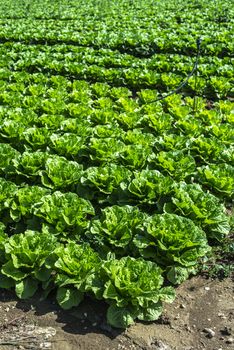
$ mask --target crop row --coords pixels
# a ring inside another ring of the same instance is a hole
[[[66,245],[58,242],[55,236],[50,233],[28,230],[24,233],[12,235],[9,239],[4,232],[4,224],[0,225],[0,261],[1,265],[0,284],[3,288],[14,288],[18,297],[23,298],[30,298],[40,286],[44,291],[44,297],[53,290],[57,289],[57,302],[65,309],[79,305],[85,294],[104,300],[109,304],[107,315],[108,322],[113,326],[124,328],[133,323],[136,318],[143,320],[156,320],[162,312],[162,301],[172,302],[175,295],[172,287],[163,287],[162,269],[152,262],[148,262],[140,258],[124,257],[120,259],[110,258],[102,259],[88,244],[71,242]],[[204,246],[203,250],[204,254],[206,250]]]
[[[0,21],[0,37],[2,41],[16,41],[49,44],[60,43],[73,44],[98,48],[105,48],[115,49],[141,56],[147,56],[158,52],[173,53],[183,53],[189,55],[196,52],[196,40],[199,36],[203,39],[202,48],[202,53],[206,55],[221,56],[231,56],[233,49],[233,37],[231,29],[233,22],[233,13],[228,3],[222,1],[222,8],[218,8],[212,3],[205,1],[201,3],[184,4],[181,2],[176,4],[177,12],[172,10],[173,6],[167,2],[154,4],[150,3],[142,5],[142,1],[126,1],[116,4],[106,1],[83,3],[79,2],[79,10],[73,10],[76,3],[59,2],[58,4],[49,4],[44,1],[39,1],[36,8],[30,3],[14,3],[1,11],[0,6],[0,17],[4,17]],[[44,20],[34,19],[40,17],[40,12],[50,16],[52,7],[57,19]],[[19,8],[25,12],[22,18],[16,21],[14,16]],[[75,19],[71,20],[65,20],[67,11],[74,12]],[[12,19],[8,18],[6,13],[12,13]],[[42,4],[49,10],[46,14]],[[35,13],[39,8],[39,16],[35,16]],[[32,6],[32,12],[29,11]]]
[[[178,87],[185,78],[180,75],[172,73],[159,73],[146,69],[127,68],[129,69],[104,68],[96,65],[89,66],[81,63],[68,63],[64,65],[63,62],[57,61],[50,61],[48,57],[47,64],[44,62],[39,63],[37,58],[35,61],[22,59],[16,65],[16,69],[20,69],[20,71],[32,73],[43,72],[48,75],[64,75],[72,78],[73,79],[85,80],[93,82],[105,82],[110,84],[113,86],[124,86],[134,91],[138,89],[146,88],[155,89],[157,90],[157,94],[170,91]],[[209,99],[213,99],[229,97],[229,98],[233,96],[232,78],[213,76],[207,78],[199,77],[191,77],[187,84],[180,90],[187,95],[198,95],[203,96]],[[21,95],[21,91],[15,91],[16,99],[17,95]],[[7,75],[7,71],[4,71],[3,75]]]
[[[62,44],[49,46],[43,45],[27,45],[20,43],[13,43],[9,42],[0,45],[1,61],[2,66],[17,66],[19,61],[23,64],[23,62],[31,60],[41,65],[43,61],[47,67],[49,60],[54,60],[64,64],[71,63],[80,63],[89,65],[93,64],[107,68],[145,68],[159,72],[171,72],[179,74],[188,74],[191,70],[196,57],[174,54],[169,55],[163,54],[155,54],[148,58],[138,58],[128,54],[124,54],[113,50],[100,48],[96,49],[89,47],[82,47]],[[229,57],[219,58],[215,56],[200,56],[198,69],[199,75],[205,76],[214,75],[232,77],[232,65],[233,59]]]

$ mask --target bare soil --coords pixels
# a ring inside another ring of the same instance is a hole
[[[0,290],[0,350],[27,349],[78,350],[212,350],[234,350],[234,303],[233,282],[230,278],[222,281],[194,277],[177,288],[177,298],[173,304],[166,305],[162,316],[157,322],[147,323],[137,323],[124,331],[114,329],[107,325],[105,320],[106,304],[87,299],[77,308],[67,311],[61,310],[56,304],[53,298],[41,302],[38,295],[29,301],[19,300],[9,291]]]

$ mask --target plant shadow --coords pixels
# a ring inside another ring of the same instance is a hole
[[[19,318],[20,320],[25,314],[25,317],[29,316],[30,322],[38,324],[42,326],[57,326],[67,333],[83,335],[91,333],[101,334],[106,336],[112,340],[124,332],[120,329],[115,329],[106,323],[106,314],[108,305],[102,301],[96,301],[86,296],[80,305],[69,310],[63,310],[57,303],[53,294],[45,300],[41,300],[39,291],[34,297],[27,300],[18,299],[14,292],[9,290],[0,290],[0,304],[7,306],[10,303],[15,305],[15,309],[20,313]]]

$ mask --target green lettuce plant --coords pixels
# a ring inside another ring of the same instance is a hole
[[[0,162],[0,175],[2,172],[6,172],[8,167],[11,165],[13,160],[19,158],[20,154],[20,153],[9,144],[5,143],[0,143],[0,155],[1,153]]]
[[[23,218],[21,217],[26,217],[30,218],[33,213],[33,205],[41,200],[42,197],[49,194],[50,190],[43,187],[38,186],[34,185],[36,186],[26,186],[18,189],[13,198],[10,200],[8,205],[10,209],[10,215],[13,220],[18,222]]]
[[[140,211],[137,207],[129,206],[130,205],[120,206],[114,205],[114,206],[103,209],[101,214],[99,218],[92,220],[89,230],[87,234],[91,242],[95,243],[95,247],[99,247],[100,253],[107,253],[111,250],[115,252],[118,255],[122,255],[131,254],[132,250],[131,246],[133,238],[137,233],[141,233],[143,230],[143,224],[148,215]]]
[[[16,173],[22,175],[26,177],[30,177],[37,176],[39,175],[39,171],[45,168],[45,163],[49,155],[48,153],[40,151],[31,152],[27,151],[26,151],[21,154],[19,158],[15,159],[13,159],[13,163]]]
[[[62,245],[55,250],[56,260],[54,266],[56,273],[55,283],[58,288],[57,293],[57,300],[60,306],[64,309],[68,309],[79,304],[83,300],[84,294],[87,288],[87,282],[91,275],[95,274],[96,269],[99,267],[101,260],[98,255],[89,245],[85,244],[80,244],[73,242],[69,242],[66,247],[62,246]]]
[[[157,154],[155,162],[158,167],[168,174],[175,180],[179,181],[180,180],[184,180],[190,178],[195,173],[196,165],[194,158],[192,156],[181,150],[177,150],[173,151],[170,151],[166,152],[162,151]]]
[[[229,219],[225,213],[225,209],[224,205],[220,203],[219,199],[210,193],[203,191],[200,185],[196,184],[191,184],[181,183],[174,186],[174,192],[172,198],[172,202],[165,204],[164,211],[169,212],[174,212],[187,217],[197,224],[201,226],[203,230],[207,233],[208,238],[212,238],[217,240],[221,240],[230,232]]]
[[[47,187],[54,189],[62,188],[66,188],[69,186],[76,185],[79,181],[83,173],[83,166],[74,161],[69,161],[65,158],[60,156],[55,155],[50,157],[46,160],[45,166],[45,170],[40,172],[41,180],[42,184]]]
[[[199,180],[204,185],[209,187],[210,189],[215,191],[218,195],[232,198],[234,194],[234,167],[228,164],[209,164],[209,165],[201,167],[198,168]]]
[[[173,214],[164,213],[166,214],[156,214],[148,217],[144,224],[145,230],[143,234],[139,234],[135,236],[133,242],[136,248],[143,258],[154,261],[165,268],[167,272],[167,277],[171,283],[182,283],[180,276],[177,280],[176,275],[171,279],[171,268],[174,269],[176,267],[184,268],[185,272],[185,279],[188,277],[189,273],[186,274],[186,269],[188,269],[196,267],[200,259],[204,258],[210,249],[208,245],[205,232],[200,228],[194,224],[192,220]]]
[[[65,133],[62,135],[57,133],[53,133],[50,137],[50,147],[58,153],[59,155],[71,157],[78,157],[80,156],[80,152],[83,150],[84,146],[84,138],[72,133]]]
[[[113,193],[116,189],[117,190],[121,182],[124,182],[130,179],[131,173],[128,169],[123,166],[110,163],[105,165],[97,167],[90,167],[86,169],[80,179],[80,183],[77,186],[77,193],[81,196],[88,199],[92,199],[101,201],[102,200]]]
[[[89,277],[88,281],[89,289],[93,291],[98,299],[104,299],[110,305],[107,312],[107,322],[111,325],[118,328],[125,328],[134,323],[135,319],[146,321],[152,321],[158,319],[162,312],[162,302],[173,302],[175,295],[173,287],[163,287],[163,283],[162,270],[153,262],[145,260],[141,258],[136,259],[128,256],[118,259],[111,258],[103,262],[97,273]]]
[[[124,181],[121,185],[122,190],[125,191],[124,194],[125,197],[129,198],[130,202],[132,200],[139,203],[146,203],[150,204],[159,203],[160,199],[169,195],[172,191],[173,181],[171,177],[165,176],[156,170],[151,170],[145,169],[141,171],[134,172],[134,176],[132,180],[131,179],[127,185]]]
[[[0,284],[1,287],[8,288],[15,286],[15,290],[18,297],[24,299],[31,297],[36,291],[40,282],[44,282],[48,281],[51,275],[52,271],[47,265],[47,262],[53,254],[57,244],[56,238],[51,235],[40,232],[32,231],[28,230],[21,234],[16,234],[7,239],[4,244],[4,248],[6,257],[6,261],[2,266],[1,273],[5,278],[2,285]]]
[[[38,217],[44,219],[48,223],[54,226],[58,232],[62,232],[67,229],[71,229],[77,232],[82,232],[88,226],[89,222],[89,216],[95,215],[94,209],[90,202],[84,199],[79,197],[74,193],[71,192],[63,193],[59,191],[55,191],[54,193],[47,195],[43,196],[40,201],[34,204],[33,209],[33,214]]]
[[[5,179],[0,177],[0,212],[9,207],[9,203],[14,196],[17,192],[18,188],[13,182],[5,180]]]

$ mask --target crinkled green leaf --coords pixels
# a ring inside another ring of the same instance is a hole
[[[15,287],[16,295],[21,299],[27,299],[33,296],[37,290],[38,286],[38,281],[35,280],[29,277],[30,278],[23,279],[22,281],[18,282],[17,281]]]
[[[59,285],[64,285],[71,284],[76,285],[80,289],[84,291],[86,287],[87,280],[89,275],[95,273],[95,269],[99,266],[101,260],[98,255],[90,246],[85,244],[79,245],[74,242],[70,242],[65,247],[61,246],[55,251],[57,258],[55,264],[55,268],[57,272],[56,283]]]
[[[112,326],[118,328],[126,328],[130,325],[133,324],[136,317],[138,313],[133,308],[129,310],[128,308],[122,307],[118,307],[114,305],[110,305],[107,311],[107,322]]]
[[[72,288],[59,287],[57,291],[56,298],[58,302],[58,303],[63,309],[67,310],[75,306],[78,306],[81,302],[83,299],[83,293],[76,289]]]

